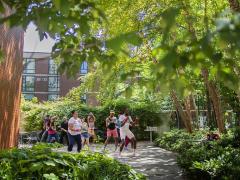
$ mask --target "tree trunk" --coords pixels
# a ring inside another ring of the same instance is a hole
[[[202,75],[206,86],[208,90],[211,101],[212,99],[213,108],[216,118],[217,125],[220,133],[224,133],[225,129],[224,125],[223,116],[221,109],[220,95],[216,86],[212,81],[209,81],[208,72],[207,68],[202,70]]]
[[[172,90],[171,95],[172,99],[176,109],[179,113],[180,117],[183,122],[186,129],[189,133],[192,133],[192,127],[191,123],[192,121],[190,109],[190,101],[188,97],[187,99],[184,104],[185,104],[186,108],[186,109],[185,113],[180,102],[175,92],[173,91]]]
[[[24,33],[21,27],[17,27],[9,28],[5,23],[0,26],[0,50],[3,54],[3,58],[0,63],[0,149],[4,149],[11,148],[16,146],[18,141],[20,113],[21,86],[21,80],[23,65],[23,49]],[[4,16],[8,16],[11,12],[6,6],[6,10]]]
[[[190,110],[193,110],[191,113],[192,120],[193,118],[195,123],[193,124],[195,125],[194,127],[198,129],[199,129],[199,123],[198,125],[199,116],[197,107],[196,103],[195,98],[192,93],[189,97],[190,99],[189,98],[190,103],[189,101],[190,105]]]
[[[240,4],[238,0],[228,0],[229,4],[230,4],[230,8],[234,11],[236,12],[240,12]]]
[[[206,83],[205,82],[206,92],[206,98],[207,102],[206,100],[207,104],[207,119],[208,125],[210,128],[211,124],[212,120],[213,122],[212,108],[212,104],[209,93]]]
[[[239,13],[240,11],[240,4],[238,0],[228,0],[229,4],[230,4],[230,8],[234,11]],[[235,124],[239,126],[240,124],[240,111],[239,113],[238,109],[236,114],[237,116]]]

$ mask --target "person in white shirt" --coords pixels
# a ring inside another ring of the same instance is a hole
[[[70,113],[72,113],[72,117],[69,119],[68,124],[68,135],[69,141],[68,150],[69,152],[72,151],[73,146],[76,140],[77,146],[77,150],[79,153],[82,147],[81,136],[81,131],[82,123],[80,119],[78,117],[78,113],[74,110]]]
[[[125,138],[128,137],[131,141],[134,153],[135,156],[136,146],[136,139],[134,135],[130,130],[129,128],[130,124],[133,124],[133,121],[131,117],[128,112],[128,109],[127,111],[126,109],[125,114],[124,114],[119,117],[119,121],[121,122],[120,134],[121,142],[120,151],[119,155],[121,155],[121,153],[124,147],[125,143]]]

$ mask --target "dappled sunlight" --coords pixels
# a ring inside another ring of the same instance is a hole
[[[138,144],[137,151],[137,155],[133,157],[131,152],[125,152],[125,156],[121,157],[117,157],[117,159],[134,167],[140,172],[144,173],[145,174],[151,179],[157,178],[158,179],[168,179],[166,178],[175,179],[181,179],[181,174],[182,176],[181,170],[178,168],[175,155],[171,152],[162,149],[149,144],[150,143],[142,143],[142,142]],[[145,145],[147,144],[148,146]]]
[[[99,144],[91,144],[89,149],[93,152],[97,152],[102,153],[110,157],[112,157],[122,162],[122,163],[126,163],[133,167],[138,171],[146,175],[148,178],[153,179],[182,179],[182,174],[181,169],[179,169],[177,165],[176,160],[175,154],[169,151],[162,149],[158,147],[154,147],[151,143],[147,142],[139,142],[137,146],[137,149],[135,157],[130,147],[130,145],[128,150],[123,151],[121,156],[119,156],[119,151],[114,152],[114,144],[109,144],[106,151],[103,151],[103,145]],[[62,152],[66,152],[68,147],[64,147],[59,149],[56,151]],[[73,153],[76,153],[76,147],[73,148]]]

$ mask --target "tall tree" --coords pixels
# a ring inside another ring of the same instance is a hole
[[[116,58],[116,55],[108,55],[103,49],[103,41],[96,35],[104,20],[104,14],[95,5],[92,1],[50,0],[41,1],[37,0],[16,1],[0,0],[0,7],[0,52],[4,54],[0,66],[0,149],[10,148],[16,145],[17,139],[17,133],[19,129],[19,119],[21,88],[21,75],[23,67],[23,29],[26,29],[29,23],[32,22],[36,25],[41,39],[48,37],[56,38],[56,43],[53,49],[53,56],[58,64],[60,73],[67,73],[68,76],[75,76],[84,60],[90,63],[95,60],[104,61]],[[139,42],[135,32],[131,32],[119,37],[113,38],[106,42],[110,51],[112,43],[114,50],[118,49],[124,43],[130,40],[134,44]],[[134,40],[130,39],[128,38],[132,36]]]
[[[180,117],[183,122],[186,129],[189,133],[192,133],[192,118],[190,108],[190,98],[188,97],[184,102],[185,108],[185,112],[184,110],[181,103],[180,102],[180,101],[177,96],[175,91],[171,91],[171,95],[174,105],[176,109],[179,113]]]
[[[239,0],[228,0],[229,4],[230,4],[230,8],[235,11],[238,12],[240,12],[240,5]]]
[[[5,24],[0,25],[0,50],[3,54],[2,60],[0,64],[0,149],[12,147],[16,146],[17,142],[17,136],[19,129],[19,120],[20,110],[19,106],[21,97],[21,81],[23,62],[23,36],[24,30],[20,27],[15,27],[11,28]],[[5,4],[5,10],[3,14],[0,14],[0,16],[5,17],[10,15],[14,11]]]

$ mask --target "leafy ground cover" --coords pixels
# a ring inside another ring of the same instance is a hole
[[[14,149],[0,152],[0,176],[2,179],[6,179],[10,180],[15,179],[49,179],[53,180],[62,179],[68,179],[85,180],[89,179],[94,180],[105,180],[109,179],[128,180],[136,180],[145,179],[145,177],[134,170],[129,166],[121,163],[111,158],[105,156],[99,153],[95,153],[85,152],[73,154],[74,153],[62,153],[53,151],[52,148],[56,148],[60,145],[37,144],[31,148],[19,149]]]
[[[174,130],[167,132],[161,137],[160,137],[155,141],[156,145],[169,150],[174,151],[178,153],[177,161],[179,166],[193,179],[240,179],[240,135],[240,128],[229,130],[226,134],[222,135],[220,140],[214,142],[210,141],[203,140],[206,136],[207,131],[199,131],[192,134],[187,133],[182,130]]]

